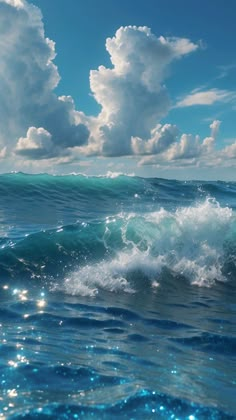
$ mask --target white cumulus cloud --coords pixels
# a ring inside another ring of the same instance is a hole
[[[133,153],[136,155],[155,154],[159,154],[169,148],[171,144],[177,140],[177,136],[179,131],[176,125],[166,124],[163,126],[159,123],[155,129],[151,130],[151,138],[145,141],[137,137],[132,137],[131,141]]]
[[[178,132],[176,127],[174,131],[174,126],[170,126],[171,130],[173,134],[174,141],[170,142],[167,148],[162,150],[161,156],[155,155],[149,157],[145,157],[140,161],[139,165],[154,165],[159,163],[183,161],[196,164],[197,160],[206,160],[216,156],[215,145],[216,136],[218,132],[221,121],[215,120],[210,124],[211,136],[205,137],[202,141],[199,135],[183,134],[178,139]]]
[[[43,127],[50,135],[50,141],[59,155],[64,153],[65,148],[86,145],[89,135],[88,127],[75,120],[74,104],[71,98],[58,98],[54,91],[60,79],[57,68],[53,62],[55,55],[55,46],[54,42],[45,37],[41,13],[38,8],[24,0],[0,0],[0,128],[0,144],[7,145],[8,149],[13,150],[19,137],[24,136],[30,127]],[[21,147],[24,143],[22,139],[17,146],[17,151],[30,156],[28,147]],[[49,151],[49,158],[51,153],[51,146],[43,151]],[[27,133],[27,145],[30,141]]]
[[[236,159],[236,141],[230,145],[225,147],[220,153],[221,153],[222,157],[230,159]]]
[[[42,158],[55,155],[55,149],[51,139],[52,139],[52,135],[48,131],[41,127],[39,128],[34,127],[30,127],[27,132],[26,138],[23,137],[19,138],[16,147],[16,152],[23,155],[27,156],[33,159]]]
[[[150,138],[151,132],[170,109],[170,100],[164,81],[168,74],[170,63],[175,60],[197,49],[198,46],[187,39],[156,37],[149,28],[145,27],[128,26],[119,28],[114,37],[107,39],[106,45],[113,67],[108,69],[103,66],[90,72],[90,81],[91,89],[96,100],[101,106],[102,110],[97,119],[97,126],[94,136],[97,140],[99,152],[104,155],[113,156],[128,155],[133,153],[132,147],[141,150],[141,146],[132,145],[131,138],[137,138],[147,142]],[[144,144],[143,149],[149,150],[150,142],[148,146]]]

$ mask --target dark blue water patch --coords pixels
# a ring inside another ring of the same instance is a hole
[[[175,330],[184,329],[184,330],[188,329],[192,329],[193,327],[189,325],[182,323],[169,320],[162,319],[148,318],[149,319],[145,319],[145,323],[157,327],[158,329],[171,330]]]
[[[118,375],[114,376],[104,375],[95,370],[84,367],[75,368],[71,368],[67,366],[51,366],[47,367],[39,364],[33,364],[29,365],[19,366],[17,370],[13,368],[8,368],[7,383],[9,389],[14,388],[16,383],[20,383],[21,387],[20,389],[21,393],[25,393],[30,390],[31,392],[40,390],[40,392],[50,389],[52,394],[57,391],[63,390],[64,395],[75,387],[76,393],[92,389],[102,386],[104,389],[105,387],[122,385],[129,382],[128,378],[124,378]]]
[[[130,310],[124,308],[114,307],[109,307],[105,309],[105,312],[110,315],[122,318],[123,319],[129,321],[135,321],[140,319],[140,316],[136,313]]]
[[[115,334],[124,334],[124,331],[126,330],[119,328],[104,328],[104,331],[108,333]]]
[[[43,327],[52,328],[60,328],[61,322],[65,328],[69,328],[74,327],[72,328],[87,329],[103,329],[105,330],[111,328],[111,329],[124,327],[125,324],[120,320],[114,319],[104,319],[104,320],[88,317],[82,317],[84,316],[76,317],[63,317],[59,315],[51,314],[46,312],[38,313],[32,314],[22,318],[21,323],[31,324]]]
[[[149,338],[139,334],[129,334],[128,336],[128,340],[133,341],[138,343],[141,342],[145,342],[149,341]]]
[[[102,306],[98,305],[98,300],[94,301],[94,299],[92,299],[91,303],[93,304],[88,305],[76,302],[76,303],[68,303],[63,304],[61,309],[66,308],[71,314],[71,312],[84,313],[89,314],[92,308],[92,310],[91,314],[104,314],[108,316],[116,317],[122,320],[127,321],[135,321],[142,320],[142,317],[135,312],[126,308],[118,307]]]
[[[89,419],[95,418],[104,419],[154,419],[158,418],[165,419],[173,419],[180,418],[184,420],[190,420],[194,419],[203,420],[207,419],[212,420],[233,420],[234,418],[231,414],[217,409],[189,403],[188,401],[177,399],[167,395],[158,393],[154,391],[142,390],[142,391],[126,399],[120,401],[113,405],[107,404],[101,404],[90,407],[81,403],[77,405],[69,404],[62,405],[58,404],[54,404],[48,405],[43,408],[34,409],[27,413],[17,414],[9,418],[12,420],[18,420],[23,419],[27,420],[36,419],[69,419],[67,420],[84,418]]]
[[[103,320],[93,319],[85,317],[76,318],[78,317],[74,318],[68,318],[63,321],[66,327],[67,326],[72,326],[78,328],[84,328],[95,329],[100,328],[98,329],[111,328],[115,328],[124,327],[124,323],[122,321],[118,320]]]
[[[2,309],[0,307],[0,319],[2,322],[5,321],[11,321],[13,322],[19,318],[17,313],[13,311],[6,308]]]
[[[210,334],[205,332],[198,336],[194,336],[185,338],[172,338],[172,340],[180,343],[185,346],[187,346],[202,352],[213,353],[218,353],[222,355],[229,355],[235,357],[236,355],[236,337],[227,336],[215,334]]]
[[[2,369],[3,372],[4,370],[6,361],[5,358],[6,354],[8,357],[12,357],[15,356],[16,352],[16,348],[14,345],[10,345],[6,344],[6,342],[2,341],[4,342],[0,344],[0,374]]]
[[[192,304],[194,306],[206,308],[209,308],[210,306],[211,305],[203,302],[195,301],[193,301]]]
[[[188,306],[184,304],[176,303],[173,303],[169,304],[169,307],[170,305],[173,309],[174,307],[177,308],[187,308]],[[168,306],[168,304],[166,305]]]
[[[226,319],[209,319],[210,322],[214,324],[217,324],[221,326],[222,325],[234,325],[234,322]]]
[[[42,314],[39,310],[39,312],[29,315],[26,316],[28,317],[21,317],[23,318],[21,322],[25,324],[37,325],[39,327],[55,328],[59,328],[62,317],[58,315],[52,314],[46,312],[42,312]]]

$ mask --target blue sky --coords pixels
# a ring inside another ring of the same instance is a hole
[[[185,179],[194,178],[236,180],[236,129],[235,124],[236,102],[236,64],[235,49],[236,29],[235,25],[236,5],[234,0],[197,1],[189,0],[70,0],[33,0],[0,0],[0,45],[2,49],[0,55],[2,96],[0,103],[2,134],[0,138],[0,155],[2,171],[19,170],[30,172],[50,171],[57,173],[81,172],[89,174],[104,174],[109,171],[131,173],[144,176],[157,176]]]
[[[196,42],[200,40],[203,44],[203,49],[179,62],[173,64],[169,78],[166,82],[173,97],[187,93],[200,86],[217,87],[225,89],[234,89],[236,82],[236,61],[235,50],[236,28],[235,24],[236,4],[234,0],[229,0],[226,7],[222,0],[211,1],[177,0],[119,0],[87,0],[73,0],[69,2],[65,0],[37,0],[32,2],[39,6],[43,12],[46,31],[47,35],[56,42],[57,55],[56,60],[61,76],[61,81],[58,87],[59,94],[71,94],[76,102],[77,107],[90,114],[98,112],[99,108],[90,94],[89,73],[91,69],[96,69],[100,65],[111,66],[110,59],[105,49],[105,41],[107,37],[112,37],[119,27],[128,25],[149,26],[156,35],[186,37]],[[195,109],[190,111],[190,115],[196,125],[189,121],[189,115],[185,119],[186,110],[172,112],[171,116],[165,120],[180,123],[184,132],[193,130],[204,135],[203,129],[207,128],[207,123],[203,118],[213,118],[224,111],[221,107],[217,106],[206,109]],[[227,123],[228,135],[233,128],[232,115],[229,106],[225,116]],[[230,66],[234,64],[235,68],[228,72],[224,80],[219,78],[223,73],[220,66]]]

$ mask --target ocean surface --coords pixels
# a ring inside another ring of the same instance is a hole
[[[80,175],[55,176],[14,173],[0,176],[0,420],[37,419],[224,419],[236,419],[236,182],[187,182],[126,176],[88,177]]]

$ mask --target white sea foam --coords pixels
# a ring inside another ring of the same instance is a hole
[[[135,173],[125,173],[121,172],[107,171],[106,175],[102,175],[102,177],[109,178],[113,178],[111,179],[116,178],[122,176],[131,177],[135,177]]]
[[[95,295],[101,289],[117,292],[123,291],[128,292],[135,292],[135,279],[141,274],[150,286],[158,285],[163,268],[167,268],[175,276],[183,276],[193,285],[211,287],[216,281],[226,281],[222,268],[224,261],[224,245],[231,228],[235,220],[235,216],[230,208],[220,206],[215,200],[207,199],[204,203],[186,208],[179,208],[173,212],[161,209],[156,212],[143,215],[132,214],[119,216],[123,218],[122,231],[123,250],[118,252],[114,258],[96,263],[87,264],[74,272],[65,280],[63,288],[70,294]],[[109,230],[109,223],[106,228]],[[162,276],[161,281],[165,281]]]

